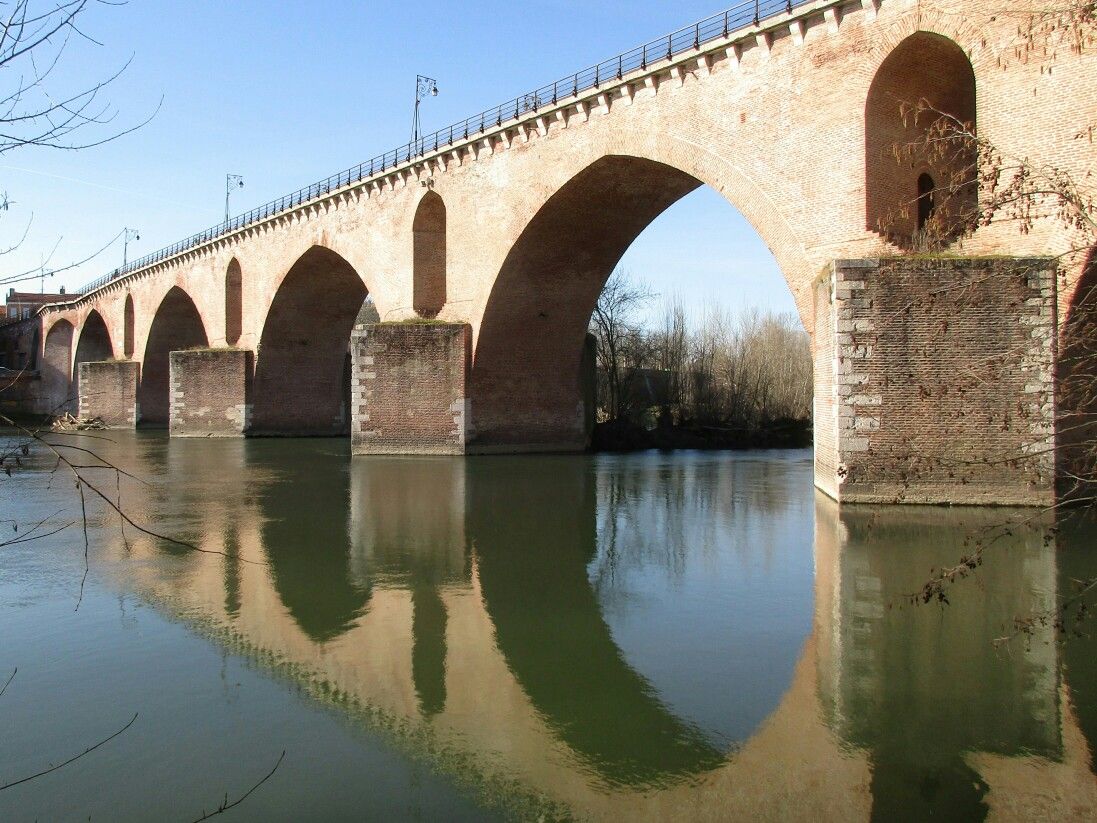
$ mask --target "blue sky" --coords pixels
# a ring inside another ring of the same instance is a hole
[[[137,132],[105,146],[75,153],[28,149],[0,156],[0,187],[15,203],[0,215],[0,243],[17,241],[33,212],[30,230],[21,248],[2,259],[5,274],[33,266],[62,238],[49,264],[56,266],[88,255],[128,226],[140,229],[141,240],[131,244],[130,257],[144,254],[218,222],[223,217],[225,173],[242,173],[247,185],[233,196],[233,211],[242,211],[402,144],[409,138],[416,73],[437,77],[441,94],[423,103],[423,130],[431,131],[724,8],[709,2],[481,2],[362,3],[331,0],[299,3],[132,0],[125,7],[95,6],[83,26],[102,46],[76,42],[53,85],[59,93],[68,85],[106,76],[132,56],[132,65],[107,92],[118,113],[117,126],[139,122],[160,106],[153,120]],[[792,311],[792,299],[767,248],[731,205],[707,187],[689,196],[652,224],[629,250],[623,264],[662,295],[678,294],[692,311],[718,300],[733,308],[752,304]],[[121,241],[83,268],[47,280],[47,291],[64,284],[72,289],[121,263]]]

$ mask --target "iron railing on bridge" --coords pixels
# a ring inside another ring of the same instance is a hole
[[[315,199],[341,188],[370,178],[424,155],[498,127],[503,123],[546,106],[554,106],[561,100],[621,79],[633,71],[646,69],[649,64],[672,58],[777,15],[786,13],[813,0],[747,0],[736,6],[516,98],[286,195],[128,263],[85,285],[80,291],[84,295],[118,278]]]

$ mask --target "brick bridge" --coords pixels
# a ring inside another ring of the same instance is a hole
[[[164,424],[176,435],[352,434],[355,453],[454,453],[581,449],[589,436],[584,344],[588,320],[604,282],[631,242],[662,211],[696,187],[710,185],[741,211],[771,249],[793,294],[814,350],[817,485],[845,501],[1047,503],[1053,498],[1053,461],[1038,454],[1054,428],[1054,353],[1084,267],[1076,264],[1059,283],[1046,259],[1061,253],[1073,240],[1052,220],[1023,235],[1009,221],[983,227],[938,259],[904,256],[924,216],[910,205],[950,169],[896,159],[891,147],[918,139],[926,126],[903,120],[900,101],[924,100],[966,122],[1013,156],[1041,156],[1080,176],[1094,163],[1092,143],[1072,138],[1097,119],[1097,62],[1091,54],[1061,53],[1052,72],[1017,55],[1018,21],[984,0],[825,0],[791,3],[766,1],[744,5],[575,75],[183,241],[96,281],[78,300],[44,307],[30,321],[5,327],[10,364],[37,370],[20,397],[39,413],[71,405],[120,426]],[[984,365],[1005,350],[1017,355],[989,369]]]

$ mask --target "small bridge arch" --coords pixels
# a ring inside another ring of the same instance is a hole
[[[413,307],[421,317],[433,318],[440,312],[446,303],[447,250],[446,239],[447,221],[446,206],[441,196],[433,190],[428,190],[418,204],[413,223]]]
[[[902,39],[887,55],[873,77],[865,103],[865,193],[866,227],[906,248],[928,240],[939,242],[956,238],[971,226],[978,206],[976,185],[978,155],[974,142],[947,142],[948,151],[941,151],[940,127],[957,130],[977,127],[976,74],[968,56],[955,41],[941,34],[919,30]]]

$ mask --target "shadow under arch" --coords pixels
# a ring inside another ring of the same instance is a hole
[[[170,352],[209,345],[208,339],[201,316],[192,298],[178,286],[173,286],[163,298],[152,320],[142,361],[140,384],[138,388],[139,422],[146,425],[162,426],[168,424],[170,409]]]
[[[596,486],[588,463],[567,458],[469,458],[467,460],[468,529],[484,604],[494,626],[497,645],[524,692],[560,739],[608,784],[632,787],[648,787],[688,778],[716,768],[728,755],[712,744],[699,728],[678,718],[660,700],[651,684],[629,666],[613,638],[586,573],[596,550]],[[507,513],[501,529],[499,512]]]
[[[44,406],[41,410],[48,414],[59,414],[76,411],[72,388],[71,366],[73,358],[73,339],[75,330],[72,323],[64,319],[60,319],[47,330],[43,347],[42,361],[40,369],[44,396]]]
[[[73,360],[72,375],[72,392],[79,404],[79,364],[86,362],[96,362],[110,359],[113,355],[113,346],[107,326],[102,316],[95,310],[91,310],[85,319],[80,331]]]
[[[477,336],[470,385],[474,435],[469,446],[474,450],[574,451],[584,449],[588,438],[581,366],[583,346],[591,314],[608,277],[631,244],[652,221],[681,198],[705,184],[703,180],[672,165],[636,155],[615,154],[603,156],[574,175],[542,205],[510,249],[493,283]],[[770,237],[784,236],[778,219],[771,228]]]
[[[1062,499],[1070,501],[1088,499],[1097,489],[1097,246],[1089,251],[1079,280],[1072,295],[1061,334],[1057,353],[1056,376],[1056,467],[1058,493]]]
[[[322,246],[313,246],[292,265],[278,288],[267,313],[256,358],[251,435],[298,435],[329,436],[349,434],[350,335],[357,315],[369,294],[359,274],[342,256]]]

